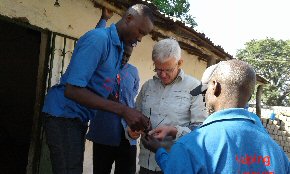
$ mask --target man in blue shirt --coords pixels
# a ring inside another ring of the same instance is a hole
[[[255,87],[256,76],[254,70],[247,63],[237,60],[229,60],[210,67],[205,71],[200,92],[206,91],[205,97],[207,109],[210,115],[199,128],[181,138],[171,149],[169,153],[160,146],[159,142],[150,135],[142,139],[145,146],[156,153],[156,160],[158,164],[166,174],[193,174],[197,173],[204,174],[214,174],[218,173],[225,174],[233,173],[244,174],[290,174],[289,161],[286,155],[276,142],[265,132],[261,126],[257,125],[256,121],[251,115],[251,113],[244,109],[245,106]]]
[[[138,130],[145,130],[148,126],[148,119],[139,112],[123,104],[107,99],[113,91],[115,80],[120,69],[123,55],[123,49],[124,45],[136,46],[137,42],[141,42],[142,37],[148,34],[153,28],[153,18],[151,8],[141,4],[136,4],[128,9],[117,25],[113,24],[108,28],[100,28],[92,30],[83,35],[78,41],[73,53],[70,63],[59,84],[52,87],[46,96],[44,106],[42,111],[45,113],[45,130],[51,158],[53,172],[62,174],[67,173],[72,174],[78,174],[82,173],[83,167],[83,159],[85,135],[87,127],[86,123],[93,118],[98,110],[102,110],[115,113],[125,119],[131,129]]]
[[[136,140],[130,139],[130,141],[125,137],[125,133],[124,129],[126,129],[127,125],[124,119],[114,113],[100,110],[96,113],[96,117],[95,117],[90,121],[89,130],[86,137],[89,140],[93,142],[93,173],[96,174],[100,173],[103,174],[110,174],[112,166],[115,160],[115,167],[114,174],[135,174],[136,170]],[[128,63],[130,57],[133,49],[131,46],[125,46],[124,51],[122,62],[122,69],[119,71],[117,80],[112,94],[109,98],[114,101],[119,102],[134,109],[135,104],[134,99],[137,95],[140,81],[137,68],[132,65]],[[102,8],[102,16],[96,27],[97,28],[104,28],[106,25],[106,21],[111,18],[112,14],[108,9]]]

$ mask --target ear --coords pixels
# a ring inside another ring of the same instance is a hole
[[[181,58],[178,62],[178,66],[179,68],[182,64],[183,65],[184,60],[182,59]]]
[[[217,98],[221,93],[221,84],[217,81],[214,80],[213,83],[213,89],[212,87],[213,91],[213,93]]]
[[[134,18],[135,17],[131,14],[128,14],[125,19],[125,23],[127,24],[131,22]]]

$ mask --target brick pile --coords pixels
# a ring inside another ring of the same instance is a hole
[[[273,120],[272,120],[269,118],[263,118],[262,116],[261,120],[264,126],[267,130],[271,136],[283,149],[287,154],[289,159],[290,159],[290,114],[285,112],[280,112],[276,114],[276,118]]]

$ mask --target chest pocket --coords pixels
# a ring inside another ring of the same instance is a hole
[[[111,51],[108,51],[101,59],[98,65],[98,66],[94,72],[94,78],[91,78],[89,88],[94,89],[94,93],[95,92],[105,97],[106,97],[112,92],[115,87],[117,81],[116,80],[116,76],[119,71],[119,67],[120,63],[121,62],[117,56],[120,56],[117,48],[111,48]]]
[[[174,91],[170,93],[166,100],[166,103],[169,108],[174,108],[174,111],[178,114],[187,114],[189,112],[191,105],[191,100],[192,102],[191,95],[186,91]]]
[[[156,95],[156,92],[153,90],[147,90],[142,99],[142,113],[146,115],[146,116],[150,116],[150,108],[155,111],[156,110],[156,106],[159,106],[159,103],[157,103],[158,101],[158,97],[154,96]]]
[[[100,71],[108,73],[116,72],[117,73],[121,64],[121,63],[120,59],[115,56],[112,53],[111,55],[109,54],[110,55],[106,58],[103,58],[101,59],[97,70]]]

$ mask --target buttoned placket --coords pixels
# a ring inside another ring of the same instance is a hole
[[[176,82],[177,79],[176,79],[169,85],[163,85],[160,80],[161,79],[157,79],[159,80],[159,85],[157,93],[162,93],[161,97],[160,98],[160,104],[158,108],[158,112],[156,113],[160,113],[156,116],[158,116],[158,120],[156,125],[152,128],[154,129],[162,125],[167,116],[166,109],[166,96],[172,88]],[[149,169],[150,167],[150,161],[151,153],[154,153],[150,151],[148,151],[148,157],[147,164]],[[150,113],[149,120],[151,116],[152,115],[150,114],[154,112],[151,107],[150,109]],[[156,166],[154,171],[158,171],[157,170]],[[165,114],[160,114],[163,113]]]

